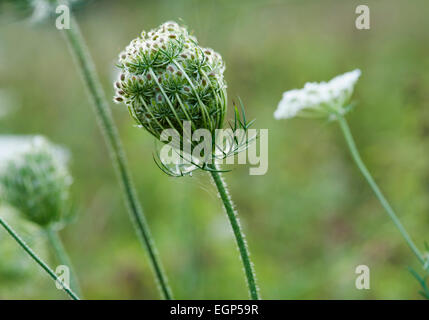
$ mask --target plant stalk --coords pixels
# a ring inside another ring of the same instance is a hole
[[[401,234],[421,264],[425,265],[425,260],[423,256],[400,221],[392,208],[389,203],[384,196],[363,162],[358,151],[354,140],[347,122],[345,118],[341,115],[337,115],[337,118],[352,156],[356,164],[364,177],[370,186],[383,207]]]
[[[148,253],[150,261],[158,283],[161,294],[164,299],[172,299],[172,294],[169,285],[156,249],[145,217],[137,198],[136,193],[127,164],[126,157],[107,101],[96,72],[94,64],[80,31],[77,21],[71,15],[71,28],[63,31],[76,62],[77,66],[81,73],[86,86],[93,101],[94,109],[98,122],[110,152],[111,159],[116,169],[125,196],[125,200],[137,233]]]
[[[37,255],[25,242],[0,216],[0,223],[6,230],[23,249],[28,253],[30,257],[44,269],[53,280],[61,284],[64,291],[74,300],[80,300],[78,296],[64,283],[60,280],[53,270],[39,257]]]
[[[71,260],[65,249],[63,244],[59,236],[57,231],[52,229],[51,227],[47,227],[45,230],[49,242],[53,249],[55,253],[56,258],[59,263],[68,267],[70,271],[71,280],[70,283],[72,289],[82,298],[81,288],[75,271],[72,265]]]
[[[227,186],[220,172],[216,165],[211,165],[210,168],[214,170],[209,172],[217,188],[220,197],[222,201],[231,225],[236,241],[244,268],[245,274],[247,281],[250,296],[252,300],[260,300],[258,289],[256,282],[256,278],[255,273],[253,269],[253,265],[251,261],[249,251],[245,240],[245,236],[241,228],[238,217],[237,212],[235,211],[233,203],[227,189]]]

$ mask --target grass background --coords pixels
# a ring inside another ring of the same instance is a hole
[[[237,166],[226,177],[248,239],[263,299],[417,299],[419,287],[407,270],[408,265],[422,270],[352,162],[337,124],[310,120],[275,121],[272,116],[283,91],[301,87],[307,81],[327,80],[338,74],[359,67],[363,73],[353,96],[359,105],[347,117],[365,161],[418,245],[423,248],[429,224],[429,92],[429,26],[427,1],[365,1],[371,11],[371,30],[357,30],[354,24],[356,7],[361,1],[261,1],[237,0],[201,1],[191,0],[133,1],[93,0],[76,12],[108,97],[113,95],[114,64],[118,53],[141,31],[153,28],[167,20],[184,20],[203,46],[210,46],[222,54],[227,64],[226,74],[230,103],[238,94],[245,102],[248,118],[256,118],[255,128],[269,128],[269,170],[265,176],[249,176],[247,166]],[[129,220],[103,140],[96,125],[88,98],[61,34],[51,23],[36,26],[15,22],[0,25],[0,87],[14,94],[17,102],[7,117],[0,119],[0,134],[44,134],[54,142],[68,147],[72,155],[71,170],[74,176],[73,195],[78,208],[77,220],[60,233],[72,258],[86,297],[92,299],[157,299],[158,295],[145,253],[141,249]],[[233,299],[248,298],[242,268],[227,219],[207,174],[200,173],[190,178],[171,178],[162,173],[153,162],[154,140],[149,134],[134,127],[125,107],[111,103],[113,111],[127,153],[137,189],[176,298],[187,299]],[[15,278],[0,270],[0,298],[65,298],[41,270],[21,252],[14,255],[18,263],[27,265],[27,271]],[[355,266],[367,264],[371,271],[371,290],[355,289]],[[0,229],[0,266],[9,263],[1,250],[16,245]]]

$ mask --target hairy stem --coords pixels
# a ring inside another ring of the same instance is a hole
[[[49,242],[53,249],[55,253],[56,258],[59,263],[68,267],[70,271],[71,281],[70,280],[71,288],[82,298],[81,288],[77,277],[69,257],[59,236],[57,231],[53,230],[51,227],[47,227],[45,231]]]
[[[215,171],[210,171],[210,173],[216,186],[230,222],[236,241],[240,254],[243,265],[251,299],[256,300],[260,299],[254,270],[253,269],[253,265],[251,261],[249,251],[246,244],[245,237],[240,225],[237,213],[234,209],[234,206],[232,200],[229,195],[226,184],[223,178],[216,165],[209,166]]]
[[[96,72],[92,59],[82,37],[77,21],[71,16],[71,28],[63,30],[70,49],[75,59],[77,66],[81,73],[86,86],[93,101],[96,116],[107,145],[109,149],[111,158],[117,171],[118,175],[125,197],[126,202],[134,225],[143,245],[147,250],[159,287],[161,294],[164,299],[172,299],[172,294],[165,274],[151,235],[147,222],[137,198],[135,189],[133,185],[129,171],[125,154],[109,107]]]
[[[347,144],[350,150],[352,156],[355,162],[362,174],[365,178],[383,207],[401,234],[421,264],[425,265],[425,260],[423,256],[411,238],[395,213],[389,203],[384,196],[376,183],[363,162],[360,156],[355,143],[349,127],[346,120],[342,115],[338,115],[338,120],[343,133]]]
[[[6,230],[23,249],[28,253],[30,257],[44,269],[54,281],[61,283],[63,290],[74,300],[80,300],[78,296],[64,283],[60,280],[52,269],[39,257],[37,255],[25,242],[0,216],[0,223]]]

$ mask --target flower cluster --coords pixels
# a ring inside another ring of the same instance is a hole
[[[327,82],[322,82],[318,83],[310,82],[305,84],[304,88],[291,90],[284,93],[276,111],[273,116],[277,119],[291,118],[296,116],[309,117],[329,117],[338,114],[344,114],[346,110],[346,104],[349,100],[353,92],[356,83],[360,76],[361,72],[359,69],[338,76]]]
[[[63,159],[59,156],[57,148],[41,137],[35,137],[6,160],[0,171],[0,198],[18,210],[27,219],[41,226],[45,227],[54,223],[62,222],[69,207],[69,188],[72,182],[72,179],[66,168]]]
[[[120,53],[118,65],[121,70],[118,80],[114,84],[116,91],[115,102],[126,104],[132,116],[137,123],[159,139],[162,131],[166,129],[175,129],[180,133],[183,129],[183,121],[190,121],[193,130],[202,129],[207,129],[211,132],[222,126],[226,110],[226,85],[223,74],[225,69],[224,63],[221,56],[211,49],[199,46],[196,38],[188,33],[187,29],[174,22],[166,22],[157,28],[148,32],[142,32],[141,36],[131,41],[124,51]]]

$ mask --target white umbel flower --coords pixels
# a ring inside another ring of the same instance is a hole
[[[302,89],[295,89],[284,92],[282,99],[279,103],[274,115],[275,119],[285,119],[292,118],[296,116],[309,117],[322,117],[335,115],[336,113],[343,114],[345,110],[344,108],[353,93],[354,87],[361,74],[361,70],[357,69],[338,76],[332,79],[328,82],[307,82]]]

